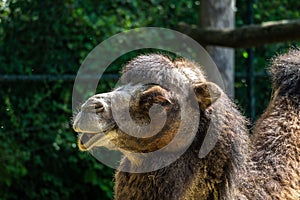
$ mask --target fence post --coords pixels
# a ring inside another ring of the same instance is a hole
[[[251,122],[253,123],[256,114],[255,103],[255,95],[254,91],[255,75],[253,67],[254,52],[253,48],[248,48],[250,49],[247,49],[248,56],[247,61],[247,81],[248,85],[247,94],[249,102],[248,103],[248,110],[250,117]],[[248,16],[248,20],[247,20],[249,24],[253,24],[253,20],[254,14],[253,8],[254,0],[250,0],[247,7]]]

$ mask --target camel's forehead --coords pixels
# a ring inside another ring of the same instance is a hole
[[[176,84],[183,83],[183,82],[187,83],[204,82],[206,79],[205,74],[202,70],[197,64],[184,60],[180,60],[173,62],[169,59],[161,55],[143,55],[145,56],[140,56],[135,59],[126,65],[123,71],[122,80],[126,83],[131,82],[135,83],[139,82],[144,81],[154,82],[160,84],[169,84],[167,83]]]
[[[206,77],[204,73],[200,68],[199,66],[199,68],[193,67],[195,68],[187,67],[183,67],[185,66],[178,68],[180,72],[184,74],[186,78],[187,77],[191,83],[204,82],[206,81]]]

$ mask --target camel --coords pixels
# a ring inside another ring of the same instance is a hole
[[[81,106],[81,110],[74,118],[73,129],[79,133],[78,144],[80,150],[86,151],[99,147],[105,147],[109,149],[121,151],[124,155],[116,172],[115,177],[114,195],[115,200],[130,199],[154,199],[233,199],[235,194],[236,182],[243,170],[248,156],[249,142],[248,132],[246,127],[248,122],[241,114],[235,105],[217,85],[209,81],[199,65],[191,61],[184,59],[173,60],[164,55],[156,54],[140,55],[128,63],[122,71],[122,80],[124,84],[110,92],[95,95],[91,97]],[[131,119],[139,127],[146,127],[150,124],[153,129],[137,128],[132,131],[132,125],[122,124],[116,122],[114,113],[123,113],[127,108]],[[203,147],[214,140],[216,141],[212,149],[204,156],[200,156]],[[171,87],[165,87],[162,83],[168,83]],[[186,102],[185,106],[181,106],[180,102]],[[208,134],[212,140],[205,139]],[[196,112],[200,115],[188,114]],[[181,125],[187,126],[181,130]],[[161,127],[161,121],[165,122]],[[196,123],[196,129],[192,128]],[[137,133],[137,137],[131,132]],[[146,79],[151,81],[142,82]],[[132,133],[127,133],[125,129]],[[156,134],[152,134],[153,130]]]
[[[274,93],[266,110],[257,121],[251,139],[251,154],[246,165],[246,173],[241,173],[237,180],[241,180],[239,184],[240,188],[240,199],[275,200],[293,200],[300,199],[300,51],[292,48],[289,52],[278,56],[273,59],[269,70],[272,76],[273,88]]]

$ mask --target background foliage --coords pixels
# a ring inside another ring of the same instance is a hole
[[[101,199],[112,199],[113,170],[101,164],[88,154],[79,152],[76,146],[76,135],[69,126],[72,115],[71,106],[71,99],[73,83],[61,80],[49,82],[45,80],[41,82],[29,81],[23,81],[1,82],[0,99],[1,104],[0,109],[0,149],[2,150],[0,158],[0,199],[90,199],[94,197]],[[154,26],[173,28],[181,21],[192,24],[198,24],[198,11],[199,1],[191,0],[151,0],[147,1],[131,0],[124,1],[118,0],[111,1],[75,0],[1,0],[0,5],[0,75],[23,75],[50,74],[54,75],[75,74],[83,60],[92,49],[103,40],[121,31],[137,27]],[[296,0],[272,0],[270,1],[256,1],[253,6],[254,12],[254,23],[260,23],[264,21],[299,18],[300,14],[300,2]],[[246,79],[248,52],[244,49],[237,49],[236,54],[236,73],[240,76],[236,76],[236,101],[247,116],[247,84]],[[286,51],[291,44],[284,43],[265,46],[254,49],[253,65],[256,73],[263,73],[271,57],[276,53]],[[268,102],[270,94],[269,81],[267,77],[262,76],[255,79],[255,96],[258,114],[262,112]],[[247,11],[248,0],[237,0],[236,25],[241,26],[249,23],[249,15]],[[112,84],[106,82],[101,89],[105,91],[110,90]],[[111,71],[117,73],[121,65],[117,61]]]

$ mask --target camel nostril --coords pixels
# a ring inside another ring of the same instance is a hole
[[[99,113],[104,111],[104,107],[102,103],[100,102],[88,102],[84,104],[81,107],[81,111],[84,112],[88,112]]]
[[[97,103],[94,107],[96,113],[99,113],[104,111],[104,108],[102,104]]]

